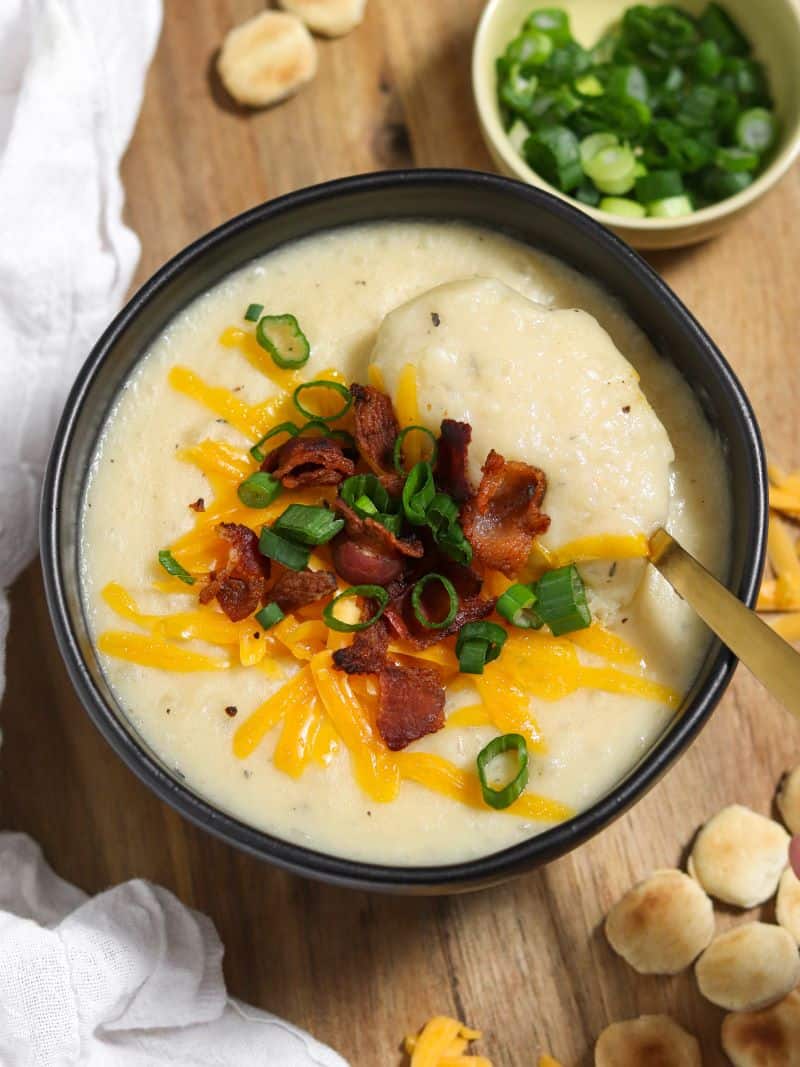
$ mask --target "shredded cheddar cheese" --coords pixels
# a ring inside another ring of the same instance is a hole
[[[419,425],[419,418],[416,371],[413,364],[406,364],[400,374],[397,388],[396,405],[396,413],[401,429],[411,425]],[[409,468],[422,459],[420,434],[409,434],[406,438],[403,446],[405,458]]]
[[[548,1054],[542,1054],[539,1059],[538,1067],[562,1067],[561,1064]]]
[[[122,659],[142,666],[181,673],[223,670],[232,666],[230,661],[210,657],[175,645],[160,637],[124,631],[106,631],[99,636],[97,644],[100,651],[115,658]]]
[[[563,545],[551,554],[551,565],[557,568],[568,564],[603,560],[622,560],[647,557],[649,550],[649,540],[643,533],[631,536],[623,535],[602,535],[586,536]]]
[[[470,1029],[457,1020],[443,1016],[436,1016],[428,1021],[417,1035],[408,1035],[404,1042],[405,1051],[410,1056],[410,1067],[482,1067],[492,1067],[491,1062],[485,1057],[465,1054],[470,1042],[481,1039],[481,1031]]]

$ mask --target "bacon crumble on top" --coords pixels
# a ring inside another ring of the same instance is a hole
[[[307,570],[297,572],[287,569],[277,579],[271,589],[269,596],[284,613],[289,613],[331,595],[337,588],[337,577],[332,571],[319,570],[315,571]]]
[[[268,453],[261,465],[261,469],[273,475],[286,488],[292,489],[304,486],[336,485],[355,472],[355,464],[349,457],[345,456],[341,444],[336,440],[322,436],[306,437],[297,436],[290,439]]]
[[[270,561],[259,552],[257,535],[245,525],[233,523],[221,523],[216,528],[217,535],[227,542],[227,558],[223,568],[210,573],[208,580],[199,593],[200,603],[205,604],[216,598],[220,607],[230,620],[236,622],[248,617],[260,608],[265,600],[270,571]]]
[[[349,390],[354,399],[355,440],[360,454],[372,472],[379,477],[389,492],[399,493],[402,488],[402,478],[394,471],[393,462],[394,445],[400,430],[391,399],[388,395],[371,386],[363,386],[353,382]]]
[[[356,633],[352,644],[333,652],[333,660],[336,668],[348,674],[378,674],[385,665],[390,637],[388,628],[383,619],[379,620],[367,629]]]
[[[473,549],[476,561],[487,567],[502,571],[507,577],[514,577],[526,561],[530,553],[535,537],[546,532],[550,524],[550,518],[540,510],[547,484],[545,474],[539,469],[526,463],[505,460],[503,456],[492,450],[482,468],[483,475],[477,491],[464,505],[461,512],[462,528]]]
[[[444,706],[446,694],[438,674],[434,669],[422,666],[402,666],[387,663],[378,674],[379,706],[375,722],[379,732],[390,751],[397,751],[426,735],[439,731],[445,724]]]
[[[443,419],[441,425],[437,458],[434,472],[436,483],[440,489],[450,494],[458,504],[462,504],[473,494],[467,471],[468,451],[472,433],[470,424],[450,419]]]

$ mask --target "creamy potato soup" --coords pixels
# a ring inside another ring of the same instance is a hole
[[[730,513],[726,468],[718,441],[685,382],[606,292],[555,260],[496,233],[456,223],[406,222],[342,228],[280,248],[231,276],[179,314],[148,351],[118,397],[93,461],[84,507],[81,567],[86,610],[106,678],[141,737],[197,794],[247,823],[311,849],[383,864],[426,865],[463,861],[517,844],[594,803],[634,766],[664,730],[700,667],[710,639],[703,625],[644,561],[649,534],[663,524],[718,576],[725,577]],[[355,584],[341,560],[367,529],[394,562],[371,599],[345,598],[330,608],[331,596]],[[363,426],[387,393],[388,420],[420,427],[402,439],[394,469],[390,446],[372,480],[352,481],[371,467]],[[328,420],[297,437],[279,433],[251,450],[275,425],[308,422],[291,397],[299,383],[323,379],[342,387],[304,391],[299,403]],[[468,454],[445,475],[445,433],[430,453],[444,418],[457,438],[472,428]],[[296,604],[275,591],[308,580],[307,569],[329,572],[313,602]],[[305,440],[325,443],[325,458],[302,454],[292,487],[286,444]],[[436,611],[416,593],[420,574],[450,577],[455,600],[441,580]],[[359,674],[339,669],[360,642],[385,665]],[[511,587],[520,597],[520,615],[490,609]],[[260,468],[266,466],[246,502],[239,487]],[[489,742],[509,734],[516,738],[498,758]],[[235,545],[220,524],[256,535]],[[290,529],[286,511],[321,522]],[[306,338],[311,354],[296,370],[275,363],[301,361]],[[345,414],[351,382],[365,386]],[[386,609],[371,629],[347,630]],[[434,628],[457,610],[441,641]],[[499,649],[486,635],[503,631]]]

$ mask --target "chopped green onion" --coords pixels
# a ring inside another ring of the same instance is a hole
[[[568,127],[561,125],[543,126],[532,134],[525,143],[524,148],[525,157],[530,166],[541,175],[544,179],[563,191],[570,191],[580,184],[583,176],[578,139]]]
[[[744,112],[739,116],[735,130],[736,141],[741,148],[763,154],[771,149],[777,138],[777,123],[773,114],[765,108],[753,108]]]
[[[611,197],[606,197],[601,200],[599,204],[600,210],[616,215],[631,218],[642,218],[646,216],[647,212],[644,206],[636,201],[627,198]]]
[[[293,401],[301,414],[313,421],[322,420],[327,422],[334,421],[344,416],[351,409],[353,398],[348,388],[339,382],[328,380],[314,380],[300,385],[294,390]],[[300,397],[303,391],[316,388],[329,390],[337,393],[344,398],[344,404],[336,413],[324,415],[311,411],[304,407],[300,401]]]
[[[473,556],[472,546],[466,538],[460,525],[454,524],[434,535],[437,546],[450,558],[463,566],[467,566],[471,563]]]
[[[458,606],[458,596],[452,583],[444,576],[435,572],[430,572],[421,578],[414,586],[411,593],[411,603],[414,614],[421,625],[428,629],[441,629],[450,625],[456,617]],[[448,597],[449,604],[447,612],[441,620],[434,620],[429,617],[423,607],[421,598],[426,587],[432,581],[436,581],[441,585]]]
[[[618,137],[614,134],[609,132],[597,132],[585,137],[580,143],[579,148],[581,160],[584,167],[590,161],[603,149],[611,147],[616,147],[619,143]]]
[[[727,171],[717,168],[713,168],[704,174],[701,185],[703,193],[711,200],[720,200],[737,194],[750,186],[753,181],[753,173],[741,171],[738,172]]]
[[[298,435],[302,435],[311,430],[319,430],[319,436],[332,436],[332,432],[330,428],[323,419],[317,417],[308,421],[298,429]]]
[[[524,33],[510,43],[506,52],[505,57],[512,69],[517,62],[525,73],[542,64],[548,59],[553,50],[553,41],[547,34],[537,31]]]
[[[431,465],[435,464],[438,453],[438,446],[437,439],[434,433],[427,428],[419,425],[409,425],[400,431],[395,441],[393,449],[393,459],[395,470],[401,474],[405,473],[402,450],[405,439],[408,434],[412,432],[418,432],[427,436],[431,442],[431,453],[427,460]]]
[[[322,615],[323,620],[330,629],[345,633],[362,631],[372,626],[382,615],[389,602],[389,595],[383,587],[376,585],[357,585],[343,590],[328,603],[324,609]],[[341,600],[353,597],[359,597],[378,601],[378,608],[375,614],[368,619],[357,623],[349,623],[337,618],[335,614],[335,607]]]
[[[497,810],[502,810],[511,806],[522,794],[528,782],[529,773],[527,744],[524,737],[518,734],[506,734],[493,738],[477,756],[477,767],[483,798],[487,805]],[[498,789],[489,784],[487,773],[489,765],[499,756],[509,751],[514,751],[517,755],[517,771],[513,779],[503,787]]]
[[[715,164],[723,170],[731,172],[753,171],[757,169],[760,161],[759,156],[756,152],[742,148],[733,147],[729,148],[719,148],[716,153]]]
[[[750,50],[749,43],[735,23],[723,8],[718,3],[709,3],[697,20],[698,27],[705,37],[713,40],[719,47],[721,51],[727,54],[746,55]]]
[[[501,102],[512,112],[516,114],[524,114],[532,105],[538,84],[538,78],[533,74],[524,73],[521,63],[513,63],[501,86],[500,95]]]
[[[427,523],[435,535],[447,529],[457,522],[459,517],[459,511],[458,506],[452,497],[445,493],[437,492],[427,509],[426,516]]]
[[[612,146],[600,150],[583,165],[585,171],[600,191],[613,195],[620,195],[630,190],[635,184],[636,158],[630,148],[623,146]]]
[[[307,567],[310,556],[310,548],[274,532],[272,528],[264,526],[259,539],[259,550],[261,554],[283,565],[292,570],[301,571]]]
[[[486,662],[487,642],[477,639],[471,639],[462,641],[459,656],[459,671],[464,674],[483,674],[484,667]]]
[[[684,186],[682,178],[679,172],[671,170],[654,170],[636,180],[636,193],[641,203],[648,203],[672,197],[684,195]]]
[[[310,346],[294,315],[290,314],[262,316],[256,327],[256,340],[271,356],[276,365],[284,369],[298,369],[308,361],[310,354]]]
[[[426,461],[421,461],[412,468],[407,477],[402,492],[402,504],[407,519],[413,525],[425,525],[427,509],[434,497],[436,492],[431,465]]]
[[[265,630],[269,629],[285,618],[284,613],[276,602],[271,602],[255,614],[255,618],[259,625]]]
[[[374,519],[396,535],[400,533],[402,518],[399,501],[389,495],[384,486],[374,474],[361,474],[349,477],[342,483],[339,492],[342,500],[361,517]]]
[[[248,508],[261,509],[268,507],[282,491],[282,486],[280,481],[267,472],[259,471],[248,476],[238,487],[237,494],[241,502]]]
[[[623,100],[637,100],[647,105],[649,97],[649,88],[646,74],[639,66],[633,65],[612,67],[606,86],[606,91],[610,96]]]
[[[524,31],[534,30],[546,35],[557,45],[563,45],[571,42],[571,35],[569,18],[566,12],[559,8],[542,8],[534,11],[529,15],[524,25]]]
[[[165,549],[158,552],[158,561],[167,573],[188,585],[195,585],[195,578],[178,563],[173,556],[170,550]]]
[[[513,584],[498,599],[496,605],[496,612],[516,627],[539,629],[543,624],[543,620],[533,608],[536,602],[537,598],[531,586],[523,584]]]
[[[594,97],[603,95],[605,91],[603,84],[594,74],[587,74],[578,78],[574,84],[575,91],[582,96]]]
[[[715,40],[711,39],[701,42],[696,51],[693,60],[693,66],[698,76],[707,81],[713,80],[720,74],[723,64],[723,57],[721,49]]]
[[[693,212],[693,206],[691,201],[688,196],[684,195],[664,199],[647,204],[648,213],[651,217],[660,218],[674,218],[686,216]]]
[[[585,588],[576,566],[572,564],[561,568],[547,572],[536,582],[533,588],[537,597],[536,612],[549,627],[554,637],[590,626],[591,617],[586,598]]]
[[[482,622],[466,623],[459,632],[456,643],[456,654],[459,660],[459,668],[462,673],[482,674],[485,665],[498,658],[508,635],[502,627],[494,623]],[[480,658],[478,658],[478,646],[480,646]]]
[[[257,322],[262,314],[264,306],[263,304],[251,303],[247,308],[243,318],[247,321]]]
[[[327,543],[344,527],[344,520],[336,517],[329,508],[314,505],[292,504],[273,523],[272,530],[281,536],[304,545],[316,546]]]
[[[273,437],[281,433],[285,433],[292,437],[297,436],[299,429],[293,422],[284,422],[270,429],[250,450],[250,454],[257,462],[262,463],[266,456],[260,447]]]
[[[376,506],[368,496],[362,495],[354,502],[354,507],[364,514],[373,517],[379,514]]]

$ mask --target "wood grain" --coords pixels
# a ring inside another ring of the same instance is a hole
[[[653,868],[678,863],[697,826],[722,805],[738,800],[766,813],[780,772],[800,758],[799,729],[742,670],[699,742],[637,808],[585,847],[542,871],[495,890],[456,899],[395,899],[333,889],[282,874],[198,832],[152,796],[113,756],[74,698],[52,639],[37,567],[30,568],[14,588],[0,796],[3,826],[34,834],[58,871],[90,892],[137,875],[158,881],[213,918],[226,945],[226,973],[232,993],[304,1025],[361,1067],[400,1064],[400,1037],[435,1012],[455,1013],[487,1031],[482,1047],[498,1066],[526,1067],[546,1048],[570,1066],[589,1067],[594,1037],[609,1021],[646,1012],[669,1011],[701,1038],[707,1066],[726,1062],[718,1046],[721,1014],[699,998],[689,974],[673,979],[641,979],[612,955],[599,926],[617,896]],[[370,0],[366,23],[346,39],[320,43],[320,75],[305,92],[273,111],[253,114],[237,109],[214,80],[212,60],[226,29],[264,6],[257,0],[168,0],[164,28],[135,137],[123,167],[130,221],[143,240],[139,282],[187,242],[237,212],[294,188],[349,173],[414,164],[488,168],[469,94],[469,47],[481,0]],[[797,170],[731,233],[698,248],[653,256],[652,261],[718,341],[751,394],[772,456],[800,467],[800,362],[797,345],[800,183]]]

